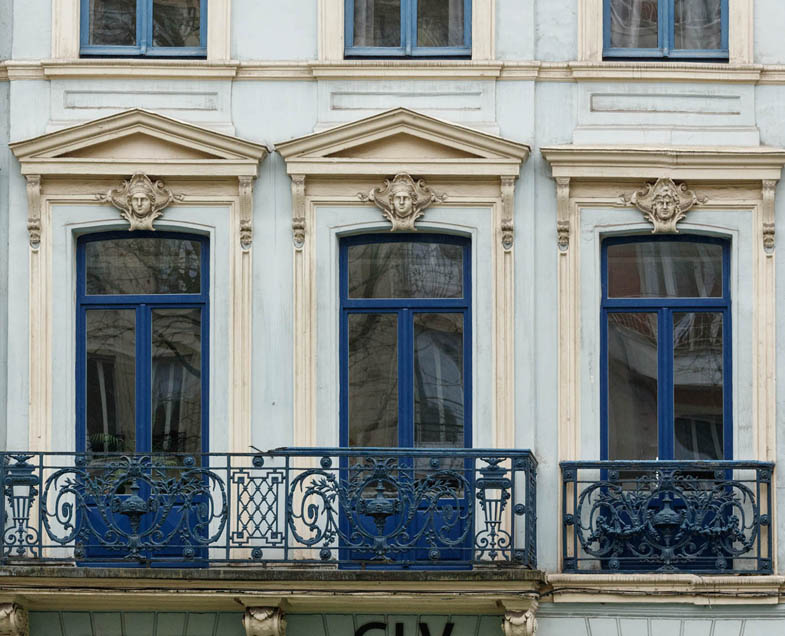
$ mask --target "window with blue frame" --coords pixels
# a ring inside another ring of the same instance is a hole
[[[446,449],[471,447],[471,323],[470,244],[468,239],[450,236],[401,234],[360,236],[342,239],[340,254],[340,321],[341,445],[351,447],[406,447]]]
[[[373,57],[469,57],[471,53],[471,0],[345,0],[345,56],[350,57],[356,56]]]
[[[616,58],[718,60],[728,60],[728,0],[604,0],[604,36],[603,57],[612,59]]]
[[[77,417],[76,450],[98,454],[107,452],[148,453],[185,453],[197,455],[208,450],[207,422],[208,386],[208,243],[205,237],[161,232],[115,232],[81,237],[77,249]]]
[[[732,458],[731,326],[729,243],[715,237],[632,237],[607,239],[602,246],[601,368],[601,458],[612,460],[712,460]]]
[[[81,0],[81,56],[206,57],[206,36],[207,0]]]

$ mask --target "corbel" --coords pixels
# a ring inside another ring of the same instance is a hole
[[[240,244],[243,251],[248,251],[252,245],[253,237],[253,222],[252,218],[253,204],[253,185],[254,177],[248,176],[239,176],[240,219],[239,236]]]
[[[37,252],[40,247],[42,230],[41,225],[41,175],[26,175],[26,186],[28,202],[28,214],[27,227],[29,235],[29,243],[32,250]]]
[[[292,185],[293,213],[292,221],[293,239],[294,246],[297,251],[301,251],[304,246],[306,234],[305,209],[305,175],[292,175],[291,178]]]
[[[29,636],[28,614],[26,610],[20,606],[14,603],[0,604],[0,636]]]
[[[248,607],[245,612],[242,621],[246,632],[246,636],[285,636],[286,630],[286,618],[280,608],[276,607]]]
[[[502,216],[500,225],[501,241],[503,249],[508,252],[512,249],[514,242],[514,224],[513,220],[514,206],[514,190],[515,178],[508,176],[502,176],[500,188],[502,207]]]
[[[522,602],[512,603],[503,603],[505,609],[505,613],[501,624],[503,636],[536,636],[537,626],[536,612],[540,602],[535,598],[522,598]]]
[[[570,240],[570,177],[556,177],[557,201],[557,244],[560,255],[564,255],[568,252]]]
[[[764,251],[768,257],[773,256],[775,248],[775,194],[777,181],[773,180],[762,180],[762,242]]]

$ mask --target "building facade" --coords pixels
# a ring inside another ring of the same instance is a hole
[[[785,404],[785,294],[775,232],[785,213],[780,180],[785,158],[785,8],[779,0],[14,0],[0,0],[0,270],[0,491],[0,634],[43,636],[366,636],[556,636],[747,636],[785,629],[785,540],[776,521],[785,501],[778,465],[785,457],[778,426]]]

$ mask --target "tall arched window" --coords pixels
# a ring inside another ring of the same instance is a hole
[[[603,243],[601,331],[602,387],[601,413],[602,459],[621,460],[711,460],[732,458],[732,430],[730,274],[729,245],[727,241],[705,237],[632,237],[608,239]]]
[[[159,232],[114,232],[81,237],[77,249],[77,282],[76,449],[89,452],[184,453],[197,454],[208,450],[207,418],[208,408],[208,241],[200,236]]]

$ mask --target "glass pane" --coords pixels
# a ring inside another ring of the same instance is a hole
[[[351,246],[348,250],[348,266],[349,298],[463,298],[463,249],[460,245],[416,242],[390,242]]]
[[[417,45],[421,47],[459,47],[464,45],[464,0],[418,0],[417,9]]]
[[[105,452],[132,452],[136,450],[135,431],[135,310],[129,309],[110,310],[103,309],[86,311],[86,451],[98,453]]]
[[[684,297],[723,297],[722,272],[722,246],[717,244],[668,241],[652,241],[619,244],[608,246],[607,253],[608,296],[613,298]]]
[[[722,459],[724,455],[723,434],[723,318],[722,313],[680,312],[673,315],[674,361],[674,415],[675,459],[694,459],[699,460]]]
[[[398,401],[397,316],[393,314],[349,314],[348,319],[348,334],[349,344],[348,365],[349,447],[389,447],[398,445]]]
[[[137,0],[90,0],[89,11],[89,22],[90,26],[89,43],[93,45],[136,46],[136,10]]]
[[[201,243],[195,240],[146,238],[131,238],[88,242],[85,247],[86,294],[151,294],[174,293],[200,293]]]
[[[414,317],[414,434],[416,447],[441,448],[462,448],[464,444],[464,414],[463,315],[455,313],[444,314],[428,313],[416,313]]]
[[[608,421],[609,459],[641,460],[658,459],[658,350],[657,317],[656,313],[609,313],[607,328],[608,352]]]
[[[675,0],[674,9],[674,40],[676,49],[722,49],[722,0]]]
[[[201,15],[200,10],[200,0],[153,0],[153,45],[157,47],[201,47],[200,28]]]
[[[151,351],[152,373],[151,389],[152,397],[152,452],[201,453],[201,436],[202,361],[201,356],[201,308],[180,309],[157,309],[152,311],[152,346]]]
[[[610,43],[612,48],[659,48],[658,37],[658,0],[610,0]]]
[[[372,46],[381,47],[401,47],[401,41],[400,0],[354,0],[354,46],[368,47]]]

